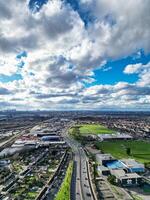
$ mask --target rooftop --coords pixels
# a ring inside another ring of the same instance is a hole
[[[96,154],[96,158],[100,159],[101,160],[109,160],[113,159],[112,155],[110,154]]]
[[[123,159],[125,160],[121,160],[124,164],[126,167],[131,168],[144,168],[144,164],[142,164],[138,162],[133,159]]]
[[[114,160],[116,161],[111,161],[106,164],[106,166],[110,169],[121,169],[125,168],[124,164],[119,160]]]
[[[113,170],[110,172],[118,178],[121,179],[137,178],[140,178],[142,176],[140,176],[136,173],[125,173],[125,171],[120,169],[116,170]]]
[[[119,139],[119,138],[122,139],[132,139],[132,136],[131,136],[127,134],[123,134],[117,133],[115,134],[98,134],[98,137],[103,140],[104,139],[116,139],[114,138]]]
[[[98,171],[106,171],[110,170],[106,167],[102,165],[97,167]]]

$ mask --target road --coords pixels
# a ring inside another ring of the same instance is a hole
[[[92,191],[91,183],[89,177],[88,164],[87,166],[88,160],[88,159],[86,155],[82,146],[77,141],[70,137],[68,136],[67,130],[68,129],[64,130],[62,134],[64,138],[68,144],[72,149],[73,153],[74,151],[75,157],[74,159],[76,163],[76,169],[75,186],[75,197],[72,199],[79,200],[95,200],[95,198],[93,194],[93,189]]]
[[[0,151],[1,151],[6,148],[11,146],[18,137],[22,137],[20,136],[22,135],[26,132],[25,131],[21,131],[21,132],[16,134],[12,136],[7,140],[1,143],[0,144]]]

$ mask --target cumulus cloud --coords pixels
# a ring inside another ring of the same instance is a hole
[[[95,82],[93,70],[97,68],[101,68],[109,59],[113,60],[125,57],[142,49],[147,53],[150,52],[150,45],[149,41],[150,29],[150,16],[149,12],[150,8],[149,0],[131,0],[127,2],[115,0],[82,0],[78,1],[78,8],[76,8],[65,0],[64,1],[58,0],[44,1],[43,6],[36,4],[36,8],[31,11],[31,7],[34,6],[34,1],[22,1],[12,0],[7,3],[0,0],[0,76],[5,75],[9,76],[19,74],[23,78],[12,82],[1,83],[1,102],[5,100],[14,106],[18,105],[19,108],[27,108],[30,103],[30,108],[44,108],[48,109],[49,104],[53,104],[53,107],[61,108],[68,105],[71,109],[71,104],[77,108],[89,108],[90,104],[93,108],[102,107],[105,103],[108,107],[119,106],[126,106],[130,103],[133,107],[144,102],[147,106],[149,92],[150,76],[150,64],[144,65],[140,63],[126,66],[123,72],[129,75],[135,73],[140,77],[137,83],[132,84],[120,82],[114,85],[98,85],[87,88],[86,84]],[[26,56],[16,57],[21,52],[26,52]],[[6,100],[5,92],[9,96]]]
[[[124,73],[128,74],[139,73],[139,71],[142,67],[142,64],[140,63],[136,64],[126,66],[125,70],[124,68]]]
[[[138,83],[137,81],[137,85],[141,86],[142,87],[150,86],[150,62],[149,62],[146,64],[139,63],[131,65],[127,65],[124,70],[124,73],[131,74],[138,74],[139,78]]]
[[[150,62],[146,64],[144,64],[140,63],[127,65],[124,70],[124,73],[131,74],[135,73],[140,74],[138,73],[144,72],[145,73],[149,71],[150,67]]]
[[[0,57],[0,75],[5,75],[9,76],[14,74],[17,73],[18,69],[17,65],[18,63],[18,62],[15,58],[13,59],[10,57],[7,59],[1,56]]]

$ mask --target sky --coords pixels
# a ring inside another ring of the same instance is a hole
[[[0,110],[12,109],[21,110],[124,110],[137,110],[150,111],[150,9],[150,5],[149,0],[128,0],[125,4],[123,0],[38,0],[0,0]]]

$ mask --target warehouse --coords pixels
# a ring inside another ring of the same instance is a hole
[[[117,133],[115,134],[99,134],[98,136],[100,140],[100,141],[104,141],[117,140],[131,140],[132,138],[133,137],[127,134],[123,134]]]
[[[39,137],[50,136],[57,136],[56,133],[45,133],[41,132],[36,134],[38,138]]]
[[[56,136],[45,136],[41,137],[41,140],[44,141],[60,141],[60,136],[54,135]]]

